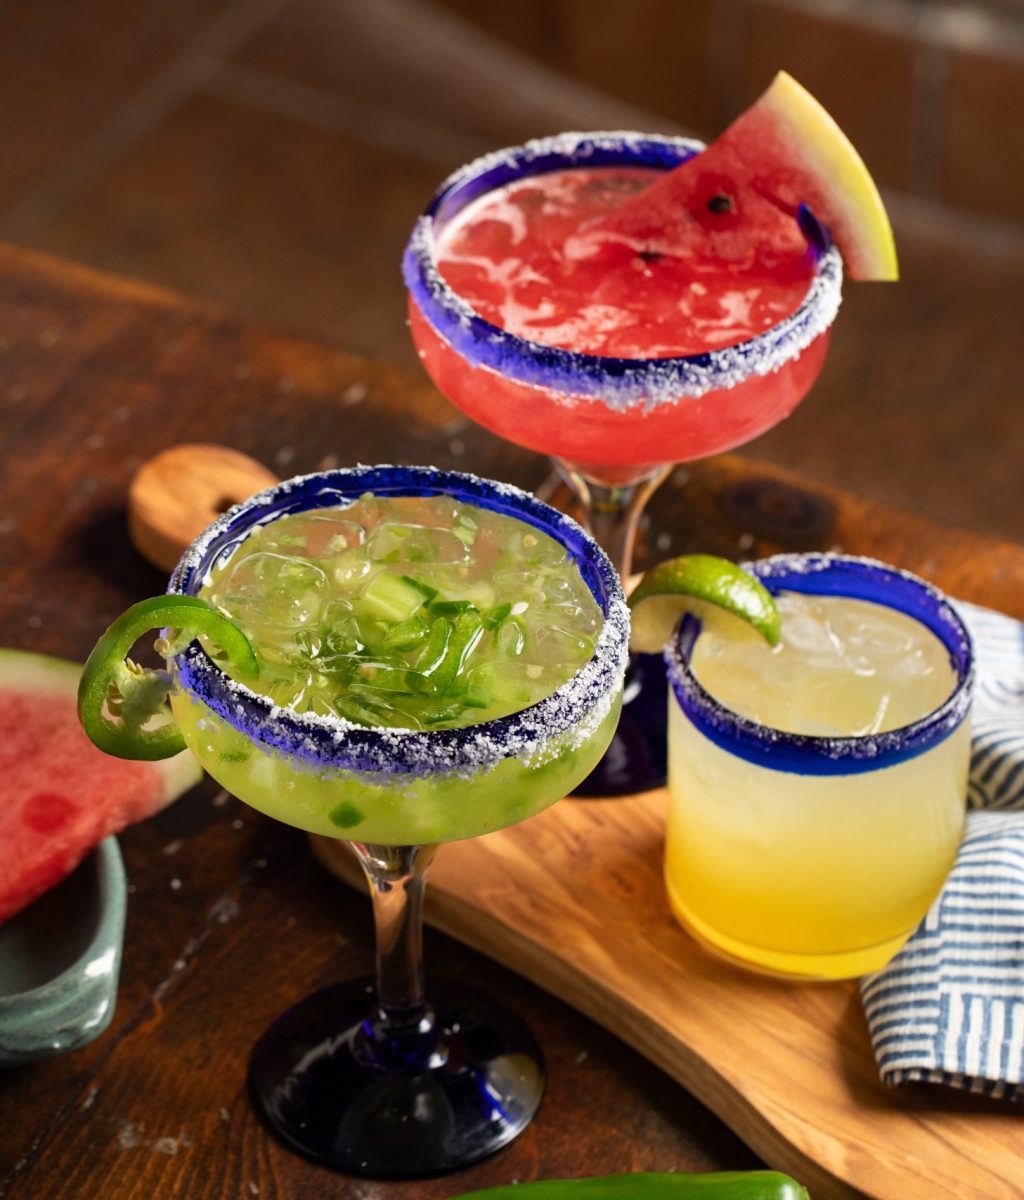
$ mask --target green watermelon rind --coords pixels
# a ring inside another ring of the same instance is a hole
[[[0,648],[0,691],[9,690],[25,694],[57,694],[75,703],[82,666],[69,660],[17,649]],[[184,751],[170,758],[154,761],[150,765],[161,780],[162,788],[161,807],[169,803],[197,784],[202,777],[202,770],[189,751]]]

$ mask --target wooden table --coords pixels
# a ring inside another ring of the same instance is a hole
[[[303,835],[256,815],[208,782],[160,816],[122,835],[131,895],[118,1009],[112,1026],[97,1042],[69,1056],[0,1074],[0,1195],[15,1199],[280,1197],[433,1198],[512,1180],[645,1169],[744,1168],[757,1160],[722,1124],[649,1063],[564,1004],[451,940],[427,933],[427,969],[493,989],[526,1015],[544,1046],[550,1069],[549,1092],[535,1125],[506,1152],[456,1177],[409,1185],[349,1180],[288,1154],[269,1138],[247,1105],[243,1081],[248,1048],[272,1016],[319,985],[369,970],[372,940],[368,906],[316,865]],[[293,337],[252,327],[164,293],[0,246],[0,644],[82,658],[103,626],[134,599],[163,590],[164,578],[133,551],[127,538],[123,500],[133,471],[150,455],[177,442],[204,440],[234,445],[283,475],[360,461],[423,462],[466,468],[536,488],[546,486],[548,467],[539,457],[503,444],[466,422],[423,380]],[[648,558],[699,549],[736,556],[829,546],[875,555],[918,571],[957,595],[1024,617],[1024,548],[948,529],[840,493],[814,488],[753,461],[730,457],[680,468],[655,498],[640,553]]]

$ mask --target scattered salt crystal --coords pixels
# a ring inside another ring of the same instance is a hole
[[[365,383],[357,382],[350,385],[342,392],[341,397],[342,404],[347,407],[356,405],[364,401],[367,397],[369,393],[369,388]]]

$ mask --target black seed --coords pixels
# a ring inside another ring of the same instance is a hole
[[[733,204],[731,197],[723,194],[718,194],[710,198],[707,203],[708,210],[717,215],[723,214],[732,210]]]
[[[655,263],[660,261],[664,256],[659,252],[647,250],[639,252],[639,256],[645,263]]]

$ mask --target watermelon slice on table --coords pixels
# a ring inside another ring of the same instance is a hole
[[[157,812],[200,780],[201,770],[188,752],[155,763],[113,759],[93,746],[79,724],[76,700],[81,666],[70,662],[31,653],[0,649],[0,862],[0,923],[67,876],[90,850],[106,836]]]
[[[781,71],[761,97],[702,152],[668,173],[580,234],[585,240],[625,242],[640,252],[671,254],[711,254],[724,262],[770,254],[790,242],[801,228],[815,241],[815,222],[824,226],[841,252],[848,277],[859,280],[895,280],[899,275],[891,225],[874,181],[853,145],[819,102],[789,75]]]

